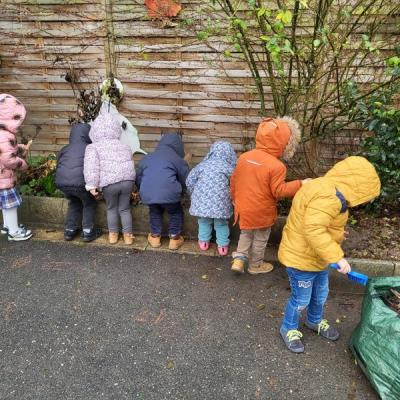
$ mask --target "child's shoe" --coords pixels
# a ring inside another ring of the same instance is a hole
[[[95,240],[101,236],[102,235],[102,231],[101,228],[93,228],[88,232],[82,231],[81,237],[84,242],[90,242]]]
[[[300,353],[304,352],[304,346],[301,340],[302,336],[303,336],[301,332],[297,330],[293,329],[294,330],[284,331],[281,327],[280,332],[281,336],[283,339],[287,348],[294,353]]]
[[[134,235],[131,233],[125,233],[123,234],[124,242],[127,245],[132,245],[133,243]]]
[[[155,248],[159,248],[161,245],[161,236],[159,235],[154,235],[150,233],[148,235],[148,243],[149,243],[151,247]]]
[[[232,262],[231,271],[238,273],[244,273],[245,263],[245,259],[237,257],[238,258],[234,258]]]
[[[4,226],[3,226],[0,231],[1,234],[8,234],[8,228]]]
[[[229,250],[229,246],[227,245],[225,246],[218,246],[218,252],[220,256],[226,256],[228,254]]]
[[[169,245],[169,249],[172,250],[176,250],[180,248],[183,244],[184,243],[184,239],[183,236],[179,235],[175,235],[177,236],[171,236],[170,238]]]
[[[327,339],[332,341],[336,341],[339,337],[340,335],[337,329],[329,325],[328,320],[324,319],[318,324],[313,324],[307,321],[305,321],[305,325],[310,329],[314,331],[319,335]]]
[[[209,248],[209,242],[205,241],[198,240],[200,241],[198,241],[199,248],[203,251],[207,251]]]
[[[249,267],[248,269],[248,273],[251,274],[255,275],[256,274],[268,273],[272,271],[274,267],[273,266],[273,265],[269,263],[263,262],[262,264],[255,266],[254,265]]]
[[[109,243],[112,244],[116,244],[118,241],[119,237],[119,233],[117,232],[109,232]]]
[[[24,241],[30,239],[32,236],[32,231],[24,227],[20,227],[12,236],[8,231],[8,241]]]
[[[79,232],[79,230],[77,229],[65,229],[64,232],[64,240],[66,241],[70,241],[74,239],[77,235]]]

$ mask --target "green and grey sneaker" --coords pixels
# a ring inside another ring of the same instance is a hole
[[[280,332],[280,333],[284,341],[287,348],[294,353],[300,353],[304,352],[304,346],[301,340],[302,336],[303,336],[301,332],[297,330],[293,329],[294,330],[284,331],[281,327]]]
[[[339,337],[340,335],[337,329],[329,325],[328,320],[324,319],[318,324],[313,324],[307,321],[305,323],[306,326],[310,329],[314,331],[319,335],[327,339],[332,341],[336,341]]]

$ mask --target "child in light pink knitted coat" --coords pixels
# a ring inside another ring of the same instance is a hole
[[[132,153],[129,147],[120,141],[121,129],[120,123],[109,113],[100,113],[98,117],[93,121],[89,136],[92,142],[86,148],[84,163],[84,174],[86,187],[95,197],[98,191],[102,190],[107,206],[107,218],[109,233],[109,240],[112,245],[118,241],[120,220],[121,222],[125,244],[131,244],[133,240],[132,229],[132,218],[130,204],[130,199],[133,189],[136,175],[132,158]]]

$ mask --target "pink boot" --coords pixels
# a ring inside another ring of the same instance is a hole
[[[224,256],[226,256],[228,254],[229,250],[229,246],[227,245],[225,246],[218,246],[218,251],[219,255]]]
[[[199,239],[198,244],[200,249],[204,251],[207,251],[209,248],[209,242],[205,241],[200,241]]]

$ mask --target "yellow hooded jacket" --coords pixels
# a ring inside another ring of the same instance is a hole
[[[340,245],[344,236],[344,230],[348,217],[348,211],[342,212],[342,202],[336,193],[337,189],[343,196],[349,208],[368,202],[378,196],[380,192],[380,180],[372,164],[363,157],[353,156],[339,162],[322,177],[313,180],[302,187],[295,196],[292,205],[284,230],[278,253],[279,260],[283,265],[306,271],[319,271],[326,268],[328,264],[338,262],[344,255]]]

